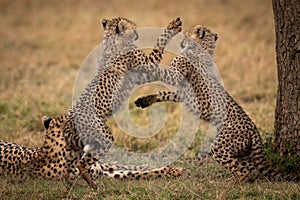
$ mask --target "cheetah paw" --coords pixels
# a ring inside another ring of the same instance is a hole
[[[139,98],[134,102],[137,108],[138,107],[145,108],[150,106],[151,105],[147,99],[148,98],[144,98],[142,97],[140,98]]]
[[[180,18],[181,17],[176,17],[176,18],[169,22],[169,24],[167,28],[168,29],[172,30],[176,32],[180,32],[182,29],[182,22]]]

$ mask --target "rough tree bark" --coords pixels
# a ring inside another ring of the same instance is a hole
[[[282,155],[300,154],[300,0],[272,0],[275,24],[276,40],[277,69],[278,73],[278,77],[277,100],[275,112],[275,135],[274,146],[276,151]]]

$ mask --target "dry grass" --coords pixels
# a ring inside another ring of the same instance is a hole
[[[184,30],[198,24],[206,25],[219,34],[219,38],[215,59],[227,90],[237,100],[256,123],[259,128],[265,132],[272,133],[273,131],[276,90],[275,37],[271,0],[262,1],[258,0],[246,1],[224,0],[179,1],[153,0],[147,2],[126,0],[120,1],[115,0],[105,1],[90,0],[86,1],[46,1],[22,0],[10,1],[0,0],[0,58],[1,62],[0,85],[0,138],[26,145],[35,146],[41,145],[43,138],[43,129],[40,120],[43,115],[53,116],[60,113],[65,113],[71,105],[74,80],[81,63],[91,50],[101,41],[102,33],[99,20],[104,17],[122,16],[131,19],[137,23],[139,27],[164,27],[172,17],[178,16],[182,17]],[[150,199],[154,197],[164,199],[299,199],[299,184],[293,184],[287,183],[275,184],[264,182],[234,186],[227,185],[222,178],[216,176],[223,170],[214,165],[205,165],[199,166],[187,163],[198,146],[194,144],[189,153],[179,160],[178,164],[190,169],[191,173],[190,177],[184,177],[177,180],[115,181],[103,180],[107,187],[98,193],[94,193],[88,189],[77,187],[69,193],[58,184],[40,180],[29,180],[30,186],[26,184],[12,184],[1,178],[0,196],[13,199],[56,199],[67,198],[76,199],[80,198],[87,199],[105,197],[109,199],[142,199]],[[119,144],[123,143],[130,148],[132,138],[120,136],[120,130],[111,119],[110,126]],[[147,113],[131,106],[131,113],[138,115],[133,121],[138,124],[146,123],[142,119],[147,118]],[[179,114],[178,107],[172,104],[167,106],[167,111],[171,118]],[[162,133],[167,134],[176,129],[176,124],[170,120]],[[133,149],[142,148],[137,142]],[[156,140],[162,139],[160,135]]]
[[[9,139],[19,132],[25,127],[17,124],[21,121],[27,121],[26,125],[31,124],[31,120],[39,124],[38,119],[45,114],[51,115],[64,112],[71,106],[72,89],[76,74],[81,63],[95,45],[101,42],[101,28],[98,21],[103,17],[124,16],[135,21],[141,27],[163,27],[173,16],[181,16],[184,23],[184,29],[200,23],[209,27],[220,34],[215,59],[227,89],[246,110],[261,129],[272,132],[273,128],[273,118],[276,89],[276,68],[275,61],[273,20],[271,2],[259,2],[260,6],[254,1],[240,3],[236,1],[194,1],[179,6],[180,2],[151,1],[146,4],[121,1],[125,5],[134,5],[130,8],[121,6],[119,1],[109,1],[109,3],[94,1],[79,2],[75,1],[65,2],[41,2],[29,1],[25,3],[18,1],[13,2],[7,1],[1,1],[1,8],[0,30],[1,38],[1,81],[0,86],[1,94],[1,122],[8,122],[15,118],[15,126],[1,126],[0,133]]]

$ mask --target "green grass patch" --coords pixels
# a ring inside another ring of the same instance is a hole
[[[274,150],[273,141],[273,136],[271,135],[267,135],[267,136],[264,143],[264,149],[266,153],[266,155],[272,166],[278,169],[278,171],[279,171],[284,174],[291,174],[300,177],[300,155],[292,154],[294,155],[284,155],[282,156],[278,154],[279,153]]]

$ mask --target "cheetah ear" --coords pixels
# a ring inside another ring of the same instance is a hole
[[[198,34],[200,39],[204,39],[206,31],[206,29],[204,28],[201,29],[200,28]]]
[[[104,29],[105,29],[105,28],[107,24],[108,19],[107,21],[104,17],[101,22]]]
[[[49,127],[50,121],[51,123],[52,118],[51,118],[47,116],[43,116],[42,121],[43,124],[46,129],[50,128]]]
[[[205,36],[205,28],[200,25],[196,25],[193,29],[193,32],[197,34],[200,39],[203,39]]]
[[[116,31],[116,34],[119,34],[121,32],[118,24],[116,27],[115,33]]]
[[[217,33],[214,34],[215,40],[216,41],[217,41],[219,36],[218,35]]]

